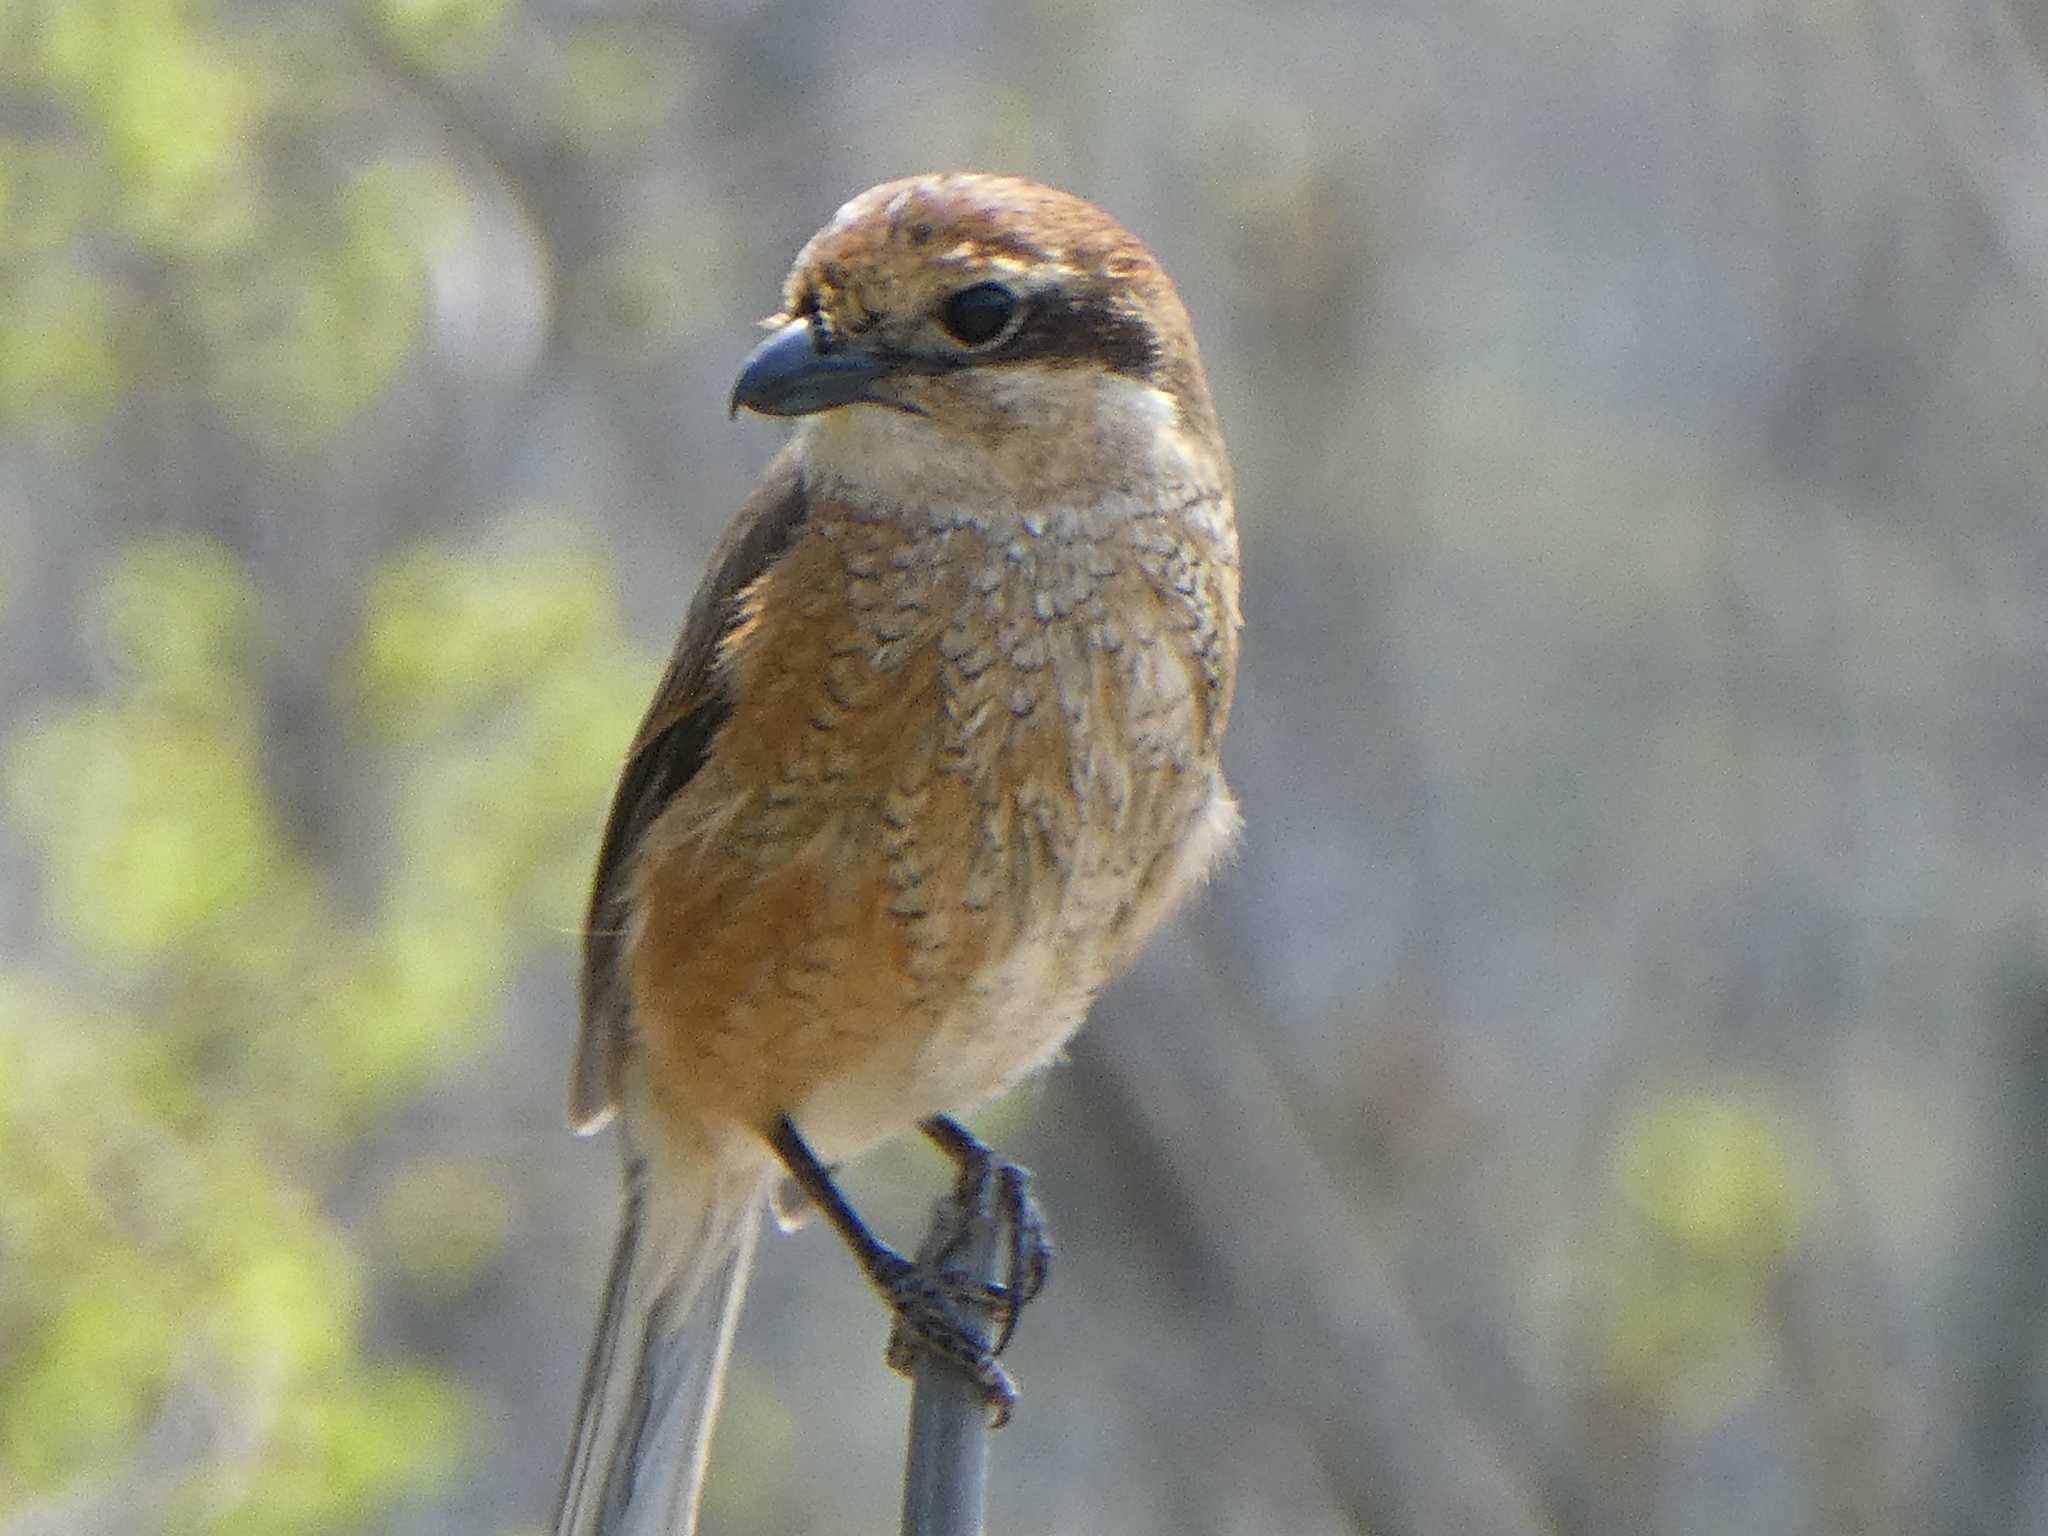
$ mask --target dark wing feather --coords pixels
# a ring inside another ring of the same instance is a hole
[[[720,643],[736,619],[736,600],[791,543],[804,522],[807,505],[794,443],[777,456],[723,538],[692,604],[671,661],[634,741],[616,791],[601,846],[586,925],[581,983],[581,1027],[571,1086],[571,1123],[580,1131],[596,1130],[616,1107],[631,1024],[630,1002],[621,966],[630,910],[630,876],[634,857],[649,827],[706,762],[719,729],[735,705],[716,664]]]

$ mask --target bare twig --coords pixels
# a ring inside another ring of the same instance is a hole
[[[980,1536],[985,1528],[988,1411],[983,1388],[970,1372],[929,1350],[920,1350],[916,1359],[904,1493],[902,1536]],[[969,1197],[958,1185],[936,1205],[932,1229],[918,1255],[922,1263],[941,1261],[976,1281],[993,1284],[1002,1249],[1001,1223],[989,1197],[989,1181],[983,1180]],[[958,1308],[986,1340],[994,1335],[994,1306],[961,1301]]]

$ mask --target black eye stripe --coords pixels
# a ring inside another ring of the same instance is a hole
[[[1160,360],[1157,340],[1148,324],[1136,313],[1104,296],[1083,293],[1065,296],[1061,301],[1038,305],[1001,350],[1003,360],[1095,363],[1134,378],[1149,379]]]
[[[933,376],[961,369],[1029,363],[1092,364],[1132,378],[1151,381],[1163,362],[1159,341],[1144,317],[1106,293],[1055,289],[1034,294],[1028,303],[1000,284],[990,282],[958,290],[941,303],[936,319],[956,345],[937,351],[878,345],[894,367]],[[999,324],[993,323],[1004,299],[1008,304]],[[969,309],[986,304],[986,314],[969,315]],[[997,289],[1003,298],[983,292]]]

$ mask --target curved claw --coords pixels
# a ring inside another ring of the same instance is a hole
[[[1008,1421],[1017,1396],[1014,1384],[995,1359],[1011,1341],[1023,1307],[1039,1294],[1049,1274],[1051,1253],[1043,1216],[1031,1192],[1029,1175],[1017,1165],[997,1162],[992,1150],[952,1117],[938,1116],[924,1123],[924,1131],[956,1160],[960,1174],[916,1260],[909,1259],[876,1237],[845,1198],[791,1119],[779,1117],[769,1138],[803,1204],[823,1215],[843,1238],[890,1307],[895,1320],[886,1357],[892,1367],[909,1375],[920,1347],[951,1362],[978,1382],[995,1427]],[[987,1281],[949,1262],[989,1239],[999,1241],[1003,1281]],[[790,1215],[798,1214],[798,1200],[783,1201]]]
[[[1030,1173],[1017,1164],[999,1161],[991,1148],[953,1117],[941,1115],[924,1123],[924,1133],[957,1162],[959,1174],[952,1200],[952,1221],[934,1232],[925,1252],[940,1261],[957,1255],[967,1236],[973,1213],[988,1214],[993,1198],[1004,1227],[1004,1281],[1000,1287],[989,1287],[989,1299],[997,1308],[997,1327],[991,1353],[1000,1354],[1012,1340],[1023,1309],[1041,1292],[1050,1274],[1052,1249],[1042,1209],[1032,1191]]]
[[[957,1311],[958,1302],[989,1306],[1000,1287],[990,1287],[954,1269],[941,1269],[899,1258],[891,1275],[875,1277],[896,1318],[884,1356],[891,1368],[906,1376],[914,1374],[919,1350],[934,1353],[970,1375],[980,1387],[992,1428],[1001,1426],[1009,1420],[1017,1395],[1014,1383],[995,1358],[997,1348],[983,1328]]]
[[[1008,1294],[1001,1305],[1000,1323],[993,1349],[999,1355],[1010,1342],[1024,1307],[1038,1296],[1049,1278],[1052,1252],[1043,1213],[1031,1189],[1029,1173],[1018,1165],[1003,1163],[996,1170],[1005,1221],[1008,1258],[1006,1289]]]

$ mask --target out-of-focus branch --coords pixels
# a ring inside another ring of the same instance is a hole
[[[1150,968],[1150,975],[1176,977],[1174,1049],[1122,1049],[1126,1037],[1099,1030],[1082,1044],[1115,1081],[1139,1140],[1165,1164],[1198,1218],[1203,1266],[1228,1284],[1275,1398],[1292,1406],[1316,1445],[1325,1476],[1361,1528],[1388,1534],[1457,1532],[1464,1536],[1538,1536],[1555,1528],[1533,1477],[1511,1464],[1498,1445],[1458,1405],[1393,1277],[1354,1219],[1354,1203],[1313,1148],[1270,1065],[1232,1015],[1231,1002],[1204,990],[1215,973],[1197,954],[1182,952],[1183,963]],[[1185,932],[1169,942],[1195,950]]]
[[[1998,0],[1879,0],[1880,30],[1981,199],[2002,246],[2034,298],[2044,334],[2048,334],[2048,84],[2026,38]]]

